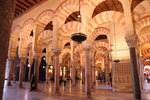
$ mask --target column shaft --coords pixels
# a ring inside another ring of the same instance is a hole
[[[14,59],[11,59],[10,57],[9,62],[9,70],[8,83],[8,84],[6,85],[11,86],[11,82],[13,74],[13,66],[14,68],[13,63]]]
[[[72,65],[72,86],[75,86],[76,85],[75,80],[76,82],[75,78],[76,74],[75,62],[73,60]]]
[[[95,71],[95,65],[93,69],[94,71],[93,70],[94,74],[94,80],[93,84],[95,85],[96,84],[96,80]]]
[[[90,50],[85,50],[85,89],[86,97],[89,98],[91,97],[91,73],[90,75],[91,71],[90,68],[91,70],[90,61],[90,54],[89,56]]]
[[[137,64],[136,55],[135,49],[136,48],[132,47],[130,49],[130,58],[131,64],[132,78],[133,86],[134,98],[137,100],[141,100],[141,94],[139,81],[139,77],[137,68]]]
[[[49,65],[47,63],[46,70],[46,83],[48,83],[48,75],[49,69]]]
[[[54,91],[56,95],[59,95],[60,94],[59,85],[59,81],[60,71],[59,60],[59,56],[60,52],[55,52],[55,70],[54,83]]]
[[[34,70],[35,82],[35,89],[39,88],[38,87],[39,74],[39,67],[41,62],[40,61],[40,57],[36,57],[35,60]]]
[[[20,67],[19,82],[19,88],[23,88],[23,87],[22,83],[24,74],[24,68],[26,60],[25,58],[21,58]]]
[[[1,73],[0,78],[0,100],[2,100],[3,95],[3,91],[5,72],[6,64],[6,60],[8,56],[8,48],[10,36],[12,23],[14,15],[15,8],[15,4],[16,0],[1,0],[0,3],[0,24],[1,22],[0,27],[0,38],[1,36],[0,43],[0,75]]]

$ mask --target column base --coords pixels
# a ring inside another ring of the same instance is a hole
[[[10,81],[9,83],[8,81],[7,86],[12,86]]]
[[[76,84],[72,84],[72,87],[76,87]]]
[[[86,93],[85,97],[88,99],[91,99],[91,92],[87,93]]]
[[[24,88],[22,84],[19,84],[19,88]]]
[[[54,95],[58,96],[62,95],[61,94],[59,90],[57,91],[56,92],[55,90]]]

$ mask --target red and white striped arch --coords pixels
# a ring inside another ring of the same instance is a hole
[[[150,41],[150,33],[147,33],[139,37],[138,43],[138,47],[141,48],[145,43],[149,43]]]
[[[78,45],[74,50],[75,55],[77,52],[81,52],[82,54],[83,51],[82,44]]]
[[[142,51],[142,56],[144,56],[149,53],[150,53],[150,48],[148,48],[143,50]]]
[[[148,61],[144,61],[143,65],[144,63],[144,66],[148,66],[146,65],[150,66],[150,62]]]
[[[102,35],[107,35],[105,36],[109,37],[109,33],[110,33],[109,29],[108,29],[104,27],[100,27],[96,28],[94,32],[92,34],[92,39],[95,40],[97,36]]]
[[[147,60],[150,60],[150,56],[147,56],[142,58],[143,60],[143,62]]]
[[[22,37],[29,36],[35,25],[35,21],[31,18],[28,19],[23,23],[22,28],[21,35]]]
[[[87,27],[89,36],[90,37],[92,36],[89,34],[93,33],[96,28],[100,26],[98,25],[100,25],[106,22],[112,21],[118,23],[122,25],[125,25],[124,14],[116,11],[105,11],[107,12],[103,12],[99,14],[92,18],[88,24],[88,29]]]
[[[43,28],[45,28],[46,25],[51,21],[54,16],[54,11],[50,9],[45,9],[47,10],[42,11],[38,16],[36,19],[36,24],[37,24]]]
[[[49,44],[52,40],[52,36],[53,32],[50,30],[46,30],[42,32],[41,33],[38,37],[37,44],[45,46],[48,46]]]
[[[133,13],[134,17],[134,21],[138,21],[141,17],[141,16],[147,12],[149,12],[150,11],[149,6],[150,8],[150,0],[144,0],[144,1],[138,4],[134,9],[132,13]]]
[[[140,30],[146,26],[149,26],[150,24],[150,16],[146,16],[148,17],[145,17],[139,20],[136,24],[136,31],[138,35],[140,31]]]
[[[107,49],[108,51],[109,47],[108,43],[104,42],[96,42],[93,47],[93,49],[101,48],[105,48],[106,51]]]
[[[98,53],[97,53],[95,57],[95,62],[96,60],[101,58],[105,60],[106,56],[104,54]]]
[[[12,29],[11,34],[11,41],[15,42],[19,40],[18,39],[20,35],[21,31],[21,27],[18,25],[17,25]]]
[[[72,22],[68,22],[68,23],[63,25],[59,30],[59,35],[62,36],[70,36],[72,32],[78,32],[76,31],[80,32],[79,31],[81,32],[82,24],[80,22],[74,21],[70,21]]]
[[[69,53],[71,57],[71,50],[69,49],[63,49],[61,53],[59,59],[60,57],[59,61],[62,62],[63,56],[68,53]]]
[[[79,11],[79,3],[78,5],[79,1],[80,0],[65,0],[56,10],[56,15],[59,17],[60,21],[64,24],[67,17],[74,12]]]
[[[84,4],[88,4],[89,7],[93,9],[93,12],[96,7],[97,6],[104,1],[106,0],[82,0]]]
[[[13,43],[10,48],[8,54],[8,56],[12,57],[16,57],[17,46],[18,48],[19,46],[19,41],[17,41]]]
[[[25,51],[28,47],[31,42],[32,44],[32,41],[33,37],[31,36],[29,36],[25,38],[22,44],[23,51],[25,48]]]

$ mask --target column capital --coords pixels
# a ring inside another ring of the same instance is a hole
[[[39,53],[34,53],[33,58],[38,59],[36,58],[41,58],[41,54]]]
[[[61,52],[62,51],[56,50],[53,51],[54,55],[59,55]]]
[[[22,63],[25,64],[26,62],[26,57],[20,57]]]
[[[137,39],[138,39],[137,35],[132,35],[134,36],[126,36],[125,38],[129,48],[135,48],[136,47]]]
[[[12,61],[16,58],[14,57],[10,57],[9,55],[8,60],[8,61]]]

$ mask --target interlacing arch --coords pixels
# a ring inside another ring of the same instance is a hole
[[[92,32],[92,37],[93,41],[98,37],[96,36],[103,35],[107,35],[105,36],[109,37],[109,33],[110,33],[109,29],[108,29],[104,27],[98,27],[98,29],[97,27],[93,33]]]
[[[51,41],[52,43],[52,36],[53,32],[50,30],[46,30],[42,32],[41,32],[39,36],[38,35],[37,44],[40,45],[48,46]]]
[[[43,28],[45,28],[46,25],[51,21],[54,16],[54,11],[50,9],[47,9],[45,10],[39,14],[37,18],[36,19],[36,24],[37,24]]]
[[[144,0],[144,1],[140,3],[134,8],[133,12],[132,12],[134,16],[134,20],[135,22],[139,20],[144,13],[145,15],[145,13],[150,11],[150,9],[148,9],[150,6],[150,0]]]
[[[107,12],[103,12],[99,14],[92,18],[88,24],[88,29],[87,27],[88,31],[89,37],[91,37],[90,34],[93,33],[96,28],[100,26],[99,25],[103,24],[103,23],[111,21],[114,22],[118,23],[122,25],[125,25],[124,14],[116,11],[105,11]]]
[[[145,17],[139,20],[136,24],[136,31],[139,36],[139,34],[140,30],[146,26],[150,25],[150,16],[146,16],[148,17]]]
[[[62,23],[63,24],[64,24],[67,17],[74,12],[79,11],[79,3],[78,5],[79,1],[80,0],[66,0],[56,9],[56,13],[54,14],[58,15],[59,18]]]

